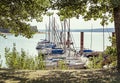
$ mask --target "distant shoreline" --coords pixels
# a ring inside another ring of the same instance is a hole
[[[47,32],[36,32],[38,33],[34,33],[37,34],[45,34]]]
[[[34,34],[45,34],[47,32],[37,32]],[[0,32],[2,34],[12,34],[14,33],[10,33]]]

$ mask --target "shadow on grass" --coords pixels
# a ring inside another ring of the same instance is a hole
[[[28,80],[26,77],[30,71],[29,72],[25,71],[19,71],[19,72],[14,70],[6,69],[2,69],[4,70],[0,69],[0,83],[7,83],[11,83],[11,81],[19,83],[25,83],[26,80]],[[7,81],[8,82],[6,82],[6,81]]]
[[[89,70],[90,71],[86,70],[81,70],[83,71],[52,71],[48,73],[50,74],[46,75],[42,76],[43,77],[33,79],[28,81],[27,83],[120,83],[120,78],[119,74],[115,71],[111,71],[113,72],[106,70],[97,70],[93,71]]]
[[[39,76],[39,73],[43,73],[41,71],[37,74],[32,76],[34,77],[31,79],[26,77],[32,72],[30,71],[19,71],[19,72],[7,70],[8,71],[1,72],[1,69],[0,72],[0,81],[1,79],[0,83],[6,83],[5,80],[13,79],[11,80],[16,81],[18,82],[16,83],[119,83],[120,81],[120,77],[119,73],[116,72],[118,71],[110,70],[72,70],[74,71],[69,70],[63,71],[65,70],[61,71],[63,70],[57,71],[59,70],[55,71],[49,71],[47,74],[43,75],[37,77],[38,74]],[[31,71],[34,72],[36,71]]]

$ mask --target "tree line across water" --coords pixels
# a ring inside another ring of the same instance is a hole
[[[10,33],[10,28],[0,28],[0,32],[5,33]],[[31,26],[31,28],[30,29],[34,32],[38,32],[37,26]]]

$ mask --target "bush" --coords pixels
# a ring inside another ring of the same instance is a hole
[[[17,45],[13,44],[12,53],[9,48],[5,48],[5,53],[6,63],[8,67],[8,68],[13,69],[33,69],[31,70],[36,69],[44,69],[45,65],[43,61],[43,57],[41,55],[35,56],[34,57],[25,52],[22,48],[20,53],[16,50],[16,46]]]
[[[98,68],[102,68],[102,63],[103,59],[102,54],[98,54],[100,55],[98,57],[94,57],[94,56],[89,58],[89,64],[86,66],[91,69],[92,68],[97,69]]]
[[[117,66],[117,52],[116,47],[112,46],[111,47],[107,47],[107,50],[106,48],[105,52],[108,56],[108,58],[111,62],[111,66],[113,67]]]
[[[45,62],[43,61],[43,57],[44,58],[42,54],[39,54],[38,57],[35,57],[35,69],[45,69]]]
[[[63,60],[59,60],[61,61],[58,61],[58,69],[64,69],[62,70],[67,69],[68,69],[68,68],[64,61]]]
[[[0,57],[0,69],[2,67],[2,63],[1,54]]]
[[[99,57],[92,57],[90,60],[90,64],[89,62],[88,68],[101,68],[105,65],[112,66],[113,67],[117,66],[117,56],[116,43],[116,37],[110,37],[110,40],[112,44],[112,46],[108,46],[104,52],[104,53],[99,55]]]

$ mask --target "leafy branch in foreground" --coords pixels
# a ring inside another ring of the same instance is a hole
[[[13,33],[16,35],[14,36],[22,35],[28,38],[32,37],[32,35],[34,32],[30,29],[30,25],[26,23],[29,21],[32,21],[34,18],[36,21],[40,21],[38,22],[42,21],[42,17],[50,5],[49,0],[0,0],[0,28],[2,28],[9,29],[11,33]]]

